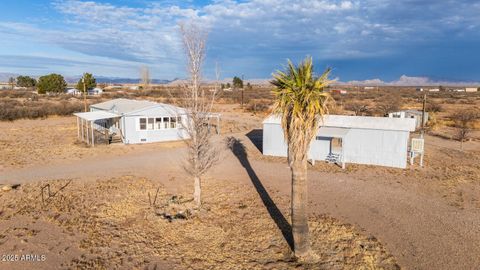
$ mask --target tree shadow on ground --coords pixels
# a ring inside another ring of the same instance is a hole
[[[293,239],[292,230],[291,226],[282,213],[275,204],[253,169],[248,159],[246,149],[243,143],[239,139],[232,137],[228,137],[226,140],[228,148],[232,151],[246,170],[264,205],[267,209],[269,214],[276,224],[282,233],[289,246],[293,251]]]

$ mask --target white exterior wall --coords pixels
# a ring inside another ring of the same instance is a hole
[[[167,141],[171,141],[182,140],[188,138],[188,135],[186,131],[177,124],[178,128],[163,129],[157,130],[140,130],[139,120],[140,118],[155,117],[171,117],[168,115],[163,115],[149,116],[139,115],[137,116],[125,116],[121,118],[122,126],[124,121],[125,128],[123,129],[125,138],[125,143],[129,144],[146,143]],[[182,121],[184,121],[185,117],[182,117]]]
[[[343,140],[343,149],[344,159],[346,163],[352,163],[372,165],[377,165],[401,168],[406,168],[409,135],[409,131],[399,131],[350,128],[348,133]],[[279,124],[268,123],[264,123],[263,128],[263,155],[287,157],[288,147],[283,136],[283,130]],[[320,140],[313,139],[308,156],[316,160],[325,160],[326,156],[331,150],[331,145],[329,140],[325,137]]]
[[[271,124],[265,123],[263,126],[263,155],[276,156],[287,157],[288,147],[284,139],[283,130],[279,124]]]
[[[391,167],[406,168],[407,162],[409,131],[403,131],[378,130],[368,129],[350,129],[343,142],[344,159],[346,163],[352,163],[372,165],[378,165]]]

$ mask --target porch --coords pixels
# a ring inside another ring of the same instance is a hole
[[[315,160],[324,160],[330,163],[334,163],[342,167],[342,169],[345,169],[344,141],[349,131],[349,128],[325,127],[320,127],[319,131],[313,142],[312,141],[309,154],[309,158],[314,165]]]
[[[73,115],[77,116],[77,127],[78,139],[88,145],[95,146],[95,144],[108,144],[116,142],[123,142],[123,136],[121,130],[119,126],[119,119],[122,117],[113,113],[102,111],[93,111],[91,112],[76,113]]]

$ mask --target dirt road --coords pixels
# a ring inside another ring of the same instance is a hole
[[[395,182],[385,182],[380,179],[359,177],[340,173],[326,173],[311,171],[309,174],[311,211],[315,213],[326,213],[344,222],[355,224],[364,229],[366,233],[377,237],[396,258],[401,266],[410,269],[477,269],[480,265],[480,213],[474,210],[460,210],[447,204],[439,197],[418,192],[411,186]],[[176,192],[180,189],[191,189],[191,182],[183,173],[181,167],[182,148],[167,148],[157,152],[139,151],[109,158],[88,158],[75,162],[61,162],[45,166],[31,167],[16,170],[10,169],[0,175],[0,183],[17,183],[40,180],[73,178],[78,180],[95,177],[102,178],[128,174],[148,177],[160,181],[172,192]],[[290,184],[289,179],[290,171],[285,163],[260,160],[253,158],[242,160],[225,148],[219,163],[208,176],[227,181],[240,182],[252,184],[252,174],[261,181],[273,198],[280,196],[289,196]],[[286,214],[289,209],[279,209]]]

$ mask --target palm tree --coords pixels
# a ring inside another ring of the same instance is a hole
[[[288,161],[292,176],[291,203],[291,213],[292,231],[294,242],[294,252],[296,257],[302,259],[308,259],[313,255],[310,251],[310,249],[307,206],[308,202],[307,181],[307,155],[310,144],[317,133],[322,118],[327,112],[326,102],[330,99],[330,95],[324,91],[325,87],[331,82],[328,78],[331,69],[327,69],[321,76],[316,77],[313,72],[312,57],[308,57],[296,67],[289,59],[287,68],[285,72],[279,71],[273,75],[274,80],[270,82],[275,86],[274,93],[276,100],[274,106],[274,113],[281,116],[281,123],[284,133],[284,137],[288,145]]]

